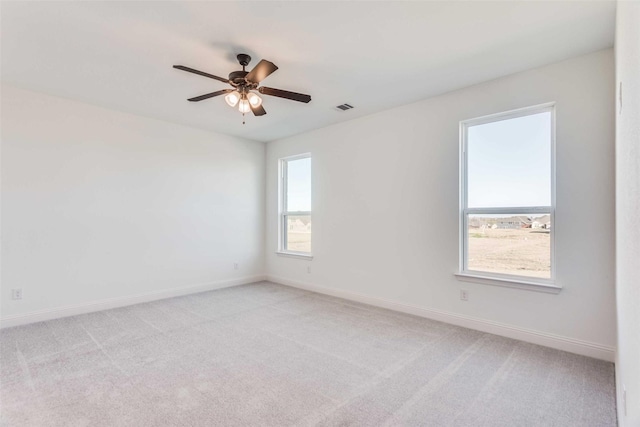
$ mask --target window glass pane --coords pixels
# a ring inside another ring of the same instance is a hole
[[[467,137],[467,164],[468,208],[486,207],[551,206],[551,112],[546,112],[469,127]]]
[[[287,202],[286,211],[290,212],[305,211],[311,211],[311,158],[304,158],[302,159],[287,161]]]
[[[527,276],[539,278],[550,278],[551,252],[550,234],[551,228],[550,214],[516,214],[512,215],[468,215],[468,270],[500,273],[505,274]]]
[[[311,253],[311,215],[288,215],[285,219],[285,250],[299,252]]]

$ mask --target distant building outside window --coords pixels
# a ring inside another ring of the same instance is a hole
[[[532,283],[550,284],[554,282],[554,259],[555,169],[555,113],[553,103],[461,122],[461,254],[460,267],[461,273],[507,280],[525,280]]]

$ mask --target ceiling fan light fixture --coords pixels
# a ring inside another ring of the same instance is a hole
[[[247,113],[251,111],[251,108],[248,100],[246,99],[241,99],[239,102],[239,111],[242,113]]]
[[[262,98],[260,97],[256,94],[250,91],[247,95],[247,100],[248,100],[251,107],[256,108],[254,107],[259,107],[262,103]]]
[[[225,100],[228,105],[232,107],[235,107],[238,103],[240,101],[241,97],[238,91],[234,91],[232,92],[231,92],[225,96]]]

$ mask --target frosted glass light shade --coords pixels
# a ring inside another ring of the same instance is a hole
[[[247,94],[247,99],[252,107],[257,107],[261,105],[262,103],[262,99],[256,94],[251,92]]]
[[[229,106],[234,107],[237,105],[241,98],[240,94],[236,91],[233,91],[225,96],[225,100]]]
[[[250,105],[248,100],[244,99],[241,99],[239,103],[239,111],[243,113],[247,113],[251,111]]]

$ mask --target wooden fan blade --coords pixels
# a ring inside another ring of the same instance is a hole
[[[309,95],[292,92],[284,90],[267,87],[259,87],[258,90],[261,93],[267,95],[279,97],[296,101],[300,102],[307,103],[311,101],[311,96]]]
[[[185,66],[179,65],[174,65],[173,68],[174,68],[192,73],[217,80],[225,83],[229,83],[228,79],[223,78],[207,73],[197,70]]]
[[[207,99],[217,96],[225,94],[233,91],[233,89],[225,89],[206,94],[192,98],[188,99],[188,101],[195,102],[201,101]]]
[[[255,83],[259,83],[279,68],[274,64],[269,61],[261,60],[245,77],[246,80]]]
[[[265,115],[267,114],[265,109],[264,109],[262,105],[255,107],[254,107],[250,105],[250,107],[252,111],[255,116],[260,116]]]

